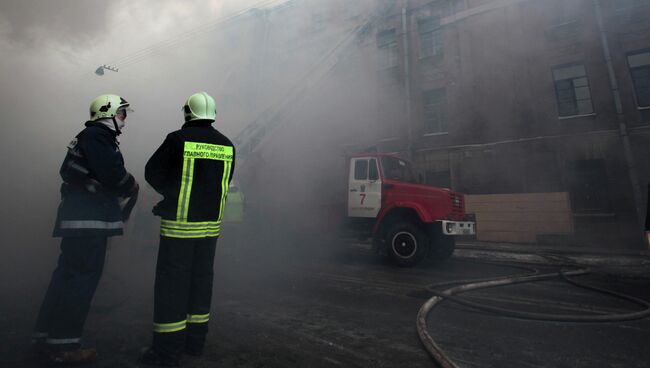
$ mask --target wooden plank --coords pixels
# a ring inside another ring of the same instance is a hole
[[[526,202],[513,202],[515,201],[507,202],[500,202],[496,201],[494,202],[472,203],[466,203],[466,212],[491,211],[527,212],[538,211],[556,211],[560,212],[568,210],[566,202],[550,201]]]
[[[514,232],[532,232],[540,234],[571,234],[573,229],[565,222],[560,221],[550,222],[544,222],[522,221],[515,222],[507,221],[499,222],[501,221],[482,221],[477,218],[477,231],[501,231],[505,229]]]
[[[553,193],[534,193],[512,194],[497,194],[475,195],[466,195],[466,201],[482,202],[507,201],[545,201],[549,200],[556,201],[565,201],[568,197],[568,192],[555,192]]]
[[[549,234],[573,234],[573,218],[570,203],[570,198],[567,192],[553,193],[496,194],[482,195],[469,195],[465,196],[466,212],[475,214],[477,222],[477,238],[481,240],[515,242],[535,242],[538,235]]]

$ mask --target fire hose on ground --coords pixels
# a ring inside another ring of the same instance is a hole
[[[578,276],[590,273],[589,269],[584,268],[568,271],[564,271],[542,274],[530,274],[519,276],[471,280],[470,282],[441,291],[434,290],[432,285],[426,289],[435,295],[422,305],[417,316],[416,325],[419,337],[428,353],[442,368],[459,368],[433,339],[427,328],[427,318],[432,309],[445,300],[451,301],[473,309],[507,317],[530,320],[579,323],[592,322],[616,322],[642,319],[650,316],[650,303],[635,297],[583,284],[569,278],[571,276]],[[554,279],[558,277],[576,286],[625,300],[642,306],[646,309],[636,312],[612,314],[586,315],[553,314],[525,312],[479,304],[454,296],[469,291],[501,286]],[[437,286],[459,284],[459,281],[435,285]]]

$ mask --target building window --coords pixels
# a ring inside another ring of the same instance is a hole
[[[395,67],[398,65],[399,54],[398,49],[397,42],[396,33],[395,29],[390,29],[377,33],[377,45],[379,49],[379,65],[380,69],[385,69]]]
[[[650,107],[650,51],[642,52],[628,55],[628,62],[636,93],[637,103],[639,107]]]
[[[447,120],[446,107],[447,101],[446,92],[444,88],[440,89],[437,89],[424,92],[423,97],[424,127],[424,134],[442,133],[447,132]]]
[[[434,18],[424,19],[418,21],[418,27],[420,42],[420,58],[443,56],[443,43],[442,30],[440,27],[440,23],[439,18]]]
[[[592,114],[594,113],[589,86],[589,83],[584,65],[575,65],[559,67],[553,69],[553,74],[559,113],[559,117],[566,117]]]

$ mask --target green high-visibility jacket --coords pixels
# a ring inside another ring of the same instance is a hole
[[[145,169],[145,180],[165,198],[154,207],[154,214],[161,216],[161,236],[176,238],[195,238],[218,237],[227,195],[235,164],[235,148],[228,138],[212,127],[212,121],[203,120],[185,123],[181,129],[169,134],[147,163]]]

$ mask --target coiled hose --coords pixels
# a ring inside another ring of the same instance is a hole
[[[427,317],[433,308],[446,299],[471,308],[496,314],[502,316],[541,321],[578,322],[614,322],[641,319],[650,316],[650,303],[634,297],[579,283],[569,278],[571,276],[576,276],[588,274],[590,269],[577,269],[577,270],[509,277],[505,277],[477,280],[441,291],[434,290],[430,287],[426,289],[435,295],[420,307],[417,317],[416,324],[419,337],[425,348],[432,358],[441,366],[445,368],[459,368],[435,342],[427,330]],[[483,305],[453,296],[468,291],[528,282],[533,282],[553,279],[559,277],[576,286],[612,296],[629,301],[644,307],[642,311],[628,313],[599,315],[572,315],[535,313],[518,311]],[[456,282],[446,284],[458,284]]]

